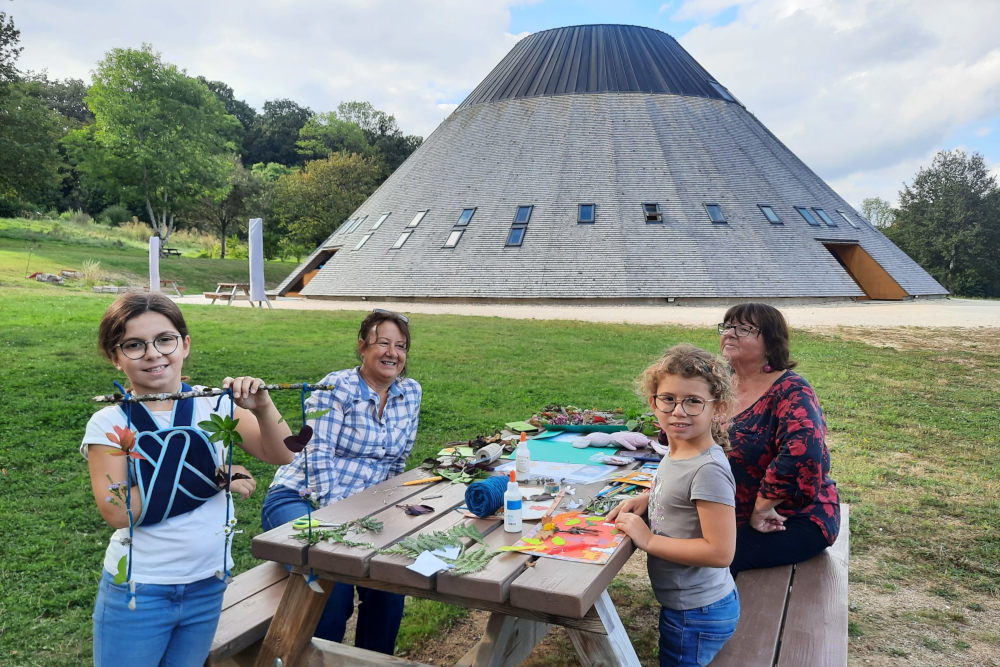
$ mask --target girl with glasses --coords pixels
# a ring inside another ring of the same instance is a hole
[[[735,512],[735,483],[725,454],[730,444],[724,422],[733,404],[731,373],[724,360],[691,345],[677,345],[647,369],[640,378],[641,391],[647,398],[667,439],[668,452],[659,465],[650,492],[625,501],[609,513],[608,520],[630,536],[635,546],[647,552],[648,574],[661,609],[660,620],[659,660],[661,667],[695,667],[709,663],[735,631],[740,611],[738,592],[728,568],[734,553],[736,537]],[[640,516],[648,513],[649,527]]]
[[[120,404],[102,409],[90,418],[80,450],[88,461],[93,493],[102,517],[115,530],[107,549],[94,612],[94,667],[113,665],[201,665],[206,660],[216,631],[226,587],[224,572],[233,565],[224,528],[227,516],[235,515],[223,488],[228,481],[232,492],[246,498],[254,492],[255,482],[244,467],[233,465],[233,481],[225,480],[227,455],[222,446],[208,441],[196,425],[213,415],[230,416],[229,397]],[[193,388],[182,381],[182,366],[191,349],[191,339],[181,311],[173,301],[157,292],[122,295],[107,310],[99,326],[99,346],[104,355],[126,376],[133,394],[172,393]],[[278,466],[293,459],[282,440],[291,433],[265,391],[257,391],[264,381],[250,377],[225,378],[223,388],[232,388],[241,446],[249,455]],[[128,512],[119,498],[127,485],[126,465],[133,466],[130,507],[134,526],[130,537]],[[130,583],[114,583],[122,564],[132,567]]]

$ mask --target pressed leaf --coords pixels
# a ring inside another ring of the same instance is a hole
[[[114,584],[119,585],[126,583],[127,579],[127,556],[122,556],[118,563],[117,572],[114,578]]]

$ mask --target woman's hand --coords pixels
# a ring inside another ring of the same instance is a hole
[[[244,500],[251,496],[255,492],[256,486],[256,482],[253,478],[250,473],[245,467],[237,465],[232,465],[232,473],[234,477],[238,473],[247,476],[247,479],[235,479],[230,482],[230,489],[232,493],[237,495]]]
[[[621,513],[630,513],[638,515],[645,514],[648,507],[649,497],[649,493],[643,493],[636,497],[625,500],[609,512],[606,521],[612,523]]]
[[[248,376],[242,376],[237,378],[227,377],[223,380],[222,389],[228,389],[232,386],[234,403],[239,407],[255,412],[271,405],[272,401],[267,391],[257,391],[266,383],[261,379]]]
[[[622,511],[617,516],[615,527],[629,536],[636,547],[645,551],[653,534],[645,522],[639,515],[626,511]],[[616,510],[622,507],[623,503]]]
[[[750,517],[749,522],[752,528],[759,532],[766,533],[781,531],[785,530],[784,522],[787,518],[777,513],[774,507],[755,507]]]

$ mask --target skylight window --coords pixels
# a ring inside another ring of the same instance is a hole
[[[427,213],[427,209],[416,213],[414,217],[407,226],[407,228],[413,228],[417,227]]]
[[[371,227],[370,231],[377,230],[385,221],[391,214],[391,212],[387,212],[382,214],[381,214],[375,224]]]
[[[357,251],[371,238],[372,234],[370,233],[364,235],[353,249],[352,251]]]
[[[452,248],[456,247],[460,239],[464,232],[463,228],[451,232],[443,247],[446,248]]]
[[[412,231],[403,231],[397,239],[395,243],[391,247],[391,249],[400,249],[404,245],[408,238],[412,235]]]
[[[578,217],[578,223],[594,223],[595,221],[596,204],[579,204]]]
[[[837,213],[847,221],[852,227],[856,229],[860,229],[859,225],[842,210],[837,210]]]
[[[772,206],[760,204],[759,207],[762,212],[770,223],[775,224],[783,224],[779,216],[774,211]]]
[[[476,208],[468,208],[463,210],[459,218],[455,223],[455,227],[468,225],[476,210]]]
[[[829,227],[836,227],[838,226],[822,208],[814,207],[813,210]]]
[[[348,219],[342,223],[338,230],[338,233],[343,234],[347,232],[354,220],[355,219]]]
[[[522,244],[531,215],[533,208],[532,204],[527,206],[519,206],[505,245],[508,246],[519,246]]]
[[[357,218],[351,226],[346,233],[352,233],[366,220],[368,216],[367,215]]]
[[[519,206],[515,217],[514,224],[528,224],[532,211],[533,206]]]
[[[643,207],[645,219],[647,223],[662,223],[662,214],[658,203],[644,203]]]
[[[710,218],[713,223],[726,223],[727,220],[719,204],[705,204],[706,209]]]
[[[522,244],[526,229],[526,227],[511,227],[506,244],[508,246],[519,246]]]
[[[809,224],[813,226],[820,226],[820,224],[812,215],[806,207],[796,206],[795,208],[800,214],[807,222]]]

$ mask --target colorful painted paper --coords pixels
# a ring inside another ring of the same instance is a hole
[[[509,547],[501,547],[501,550],[508,550],[575,562],[605,564],[624,539],[625,534],[617,530],[612,523],[606,523],[603,517],[585,515],[579,512],[566,512],[554,516],[551,523],[537,525],[516,543]]]

